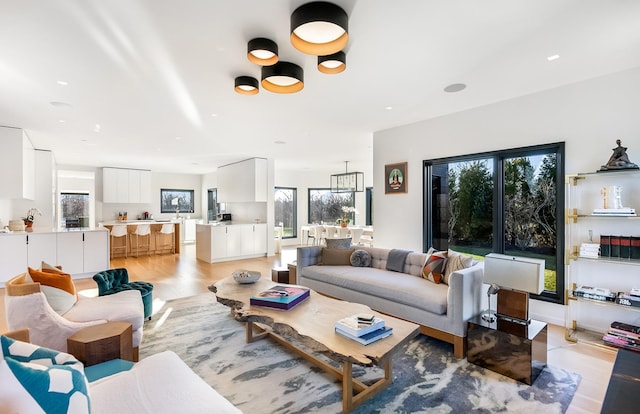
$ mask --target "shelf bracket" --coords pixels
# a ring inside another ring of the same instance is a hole
[[[576,186],[578,181],[586,178],[587,177],[576,174],[567,174],[565,177],[565,183],[571,183],[571,185]]]
[[[569,224],[569,219],[570,221],[571,219],[574,224],[578,222],[578,212],[576,208],[572,208],[572,209],[567,208],[566,210],[565,208],[565,224]]]

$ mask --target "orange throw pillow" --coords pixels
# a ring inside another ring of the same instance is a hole
[[[77,302],[76,289],[70,274],[66,273],[54,273],[50,271],[42,271],[28,267],[28,272],[33,281],[41,284],[41,290],[45,295],[50,306],[59,314],[63,314],[71,308]]]

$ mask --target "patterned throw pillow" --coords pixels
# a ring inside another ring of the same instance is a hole
[[[351,254],[350,258],[350,262],[352,266],[357,267],[370,267],[372,259],[370,254],[368,251],[361,249],[357,249]]]
[[[346,250],[351,248],[351,238],[327,238],[326,240],[325,238],[326,247],[330,249],[341,249]]]
[[[88,383],[84,374],[83,365],[71,355],[1,336],[0,341],[2,358],[0,358],[0,412],[8,412],[33,413],[37,412],[56,413],[90,413],[90,401],[88,393]]]
[[[458,270],[464,269],[470,267],[473,262],[473,258],[469,256],[464,255],[449,249],[445,268],[444,277],[443,283],[449,285],[449,278],[452,273]]]
[[[46,297],[49,304],[58,314],[63,314],[69,310],[77,301],[77,296],[75,287],[70,274],[61,272],[55,272],[49,269],[38,270],[28,267],[28,273],[33,281],[41,284],[41,290]]]
[[[429,251],[432,253],[428,255],[424,265],[422,274],[424,278],[434,283],[439,284],[443,281],[444,277],[445,267],[447,260],[447,251]]]

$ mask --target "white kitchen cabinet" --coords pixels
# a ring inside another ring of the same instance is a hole
[[[263,158],[253,158],[219,167],[217,174],[218,183],[217,192],[217,197],[220,202],[267,202],[267,160]]]
[[[40,268],[43,261],[49,264],[57,265],[57,239],[55,233],[32,233],[27,235],[27,250],[28,266],[34,268]]]
[[[227,257],[237,257],[242,256],[242,240],[244,225],[229,225],[225,226],[227,235]]]
[[[57,264],[62,266],[64,271],[72,274],[89,273],[95,273],[109,268],[109,233],[105,228],[104,230],[84,231],[74,231],[57,233]]]
[[[196,226],[196,253],[197,259],[210,263],[236,259],[262,256],[266,255],[266,224],[244,224],[221,226],[217,226],[198,224]]]
[[[18,128],[4,127],[0,127],[0,152],[3,156],[2,162],[0,162],[0,198],[11,199],[24,199],[35,200],[35,150],[28,137],[24,131]]]
[[[27,258],[26,235],[25,233],[14,233],[10,234],[0,234],[0,283],[3,287],[5,282],[18,275],[27,271]]]
[[[198,219],[183,219],[181,227],[181,234],[180,239],[182,243],[194,243],[196,240],[196,223],[202,223],[202,220]]]
[[[146,170],[137,170],[105,167],[103,170],[103,202],[108,203],[151,203],[151,172]]]
[[[254,230],[254,252],[257,254],[266,255],[267,251],[267,225],[263,223],[263,224],[253,224]]]
[[[84,245],[83,236],[84,232],[76,231],[71,232],[65,232],[57,233],[57,265],[60,265],[65,272],[72,274],[84,273]]]

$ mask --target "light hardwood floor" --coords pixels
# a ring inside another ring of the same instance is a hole
[[[283,266],[295,260],[296,248],[286,247],[277,256],[210,264],[195,260],[195,245],[184,245],[181,254],[147,256],[112,259],[111,268],[127,267],[131,279],[148,281],[154,284],[154,311],[160,310],[166,300],[208,292],[208,286],[238,269],[259,270],[264,277],[271,278],[271,268]],[[597,347],[585,344],[573,344],[564,340],[564,328],[550,324],[548,339],[548,363],[582,375],[582,380],[567,412],[568,414],[599,413],[606,390],[616,354],[614,349]],[[97,288],[92,278],[75,280],[78,290],[84,295],[97,295]],[[0,289],[0,332],[7,330],[4,313],[4,289]]]

